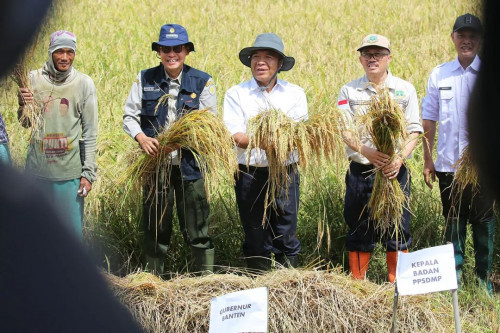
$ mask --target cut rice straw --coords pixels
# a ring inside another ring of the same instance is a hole
[[[247,149],[247,166],[249,163],[252,149],[262,149],[267,156],[269,177],[265,197],[263,224],[265,224],[268,209],[271,205],[276,209],[276,201],[280,193],[286,193],[291,179],[288,174],[296,169],[297,165],[291,162],[298,156],[300,168],[314,173],[314,162],[318,162],[324,159],[328,161],[337,161],[339,156],[344,152],[340,132],[339,121],[340,117],[336,109],[316,114],[306,121],[296,121],[277,109],[263,110],[257,115],[249,120],[247,127],[247,134],[249,138],[249,143]]]
[[[269,332],[330,332],[389,332],[391,327],[393,312],[394,284],[377,285],[368,281],[355,280],[339,272],[315,271],[306,271],[291,269],[280,269],[255,277],[239,274],[211,274],[203,277],[181,276],[165,281],[148,273],[139,273],[120,278],[109,274],[105,274],[115,294],[130,310],[146,332],[208,332],[210,323],[210,308],[212,298],[233,292],[261,287],[268,287],[268,312]],[[400,309],[398,313],[398,321],[405,332],[448,332],[453,330],[453,318],[446,309],[451,309],[451,302],[446,294],[440,293],[400,297]],[[463,315],[470,319],[470,314]]]
[[[479,190],[479,180],[477,168],[470,150],[467,145],[462,152],[461,156],[454,165],[456,170],[451,187],[451,201],[452,199],[450,214],[458,214],[460,210],[460,205],[463,193],[470,188],[472,198]]]
[[[125,173],[120,183],[129,179],[137,186],[149,185],[153,188],[169,184],[160,184],[160,182],[168,182],[169,176],[163,177],[165,170],[169,173],[171,165],[171,157],[169,152],[180,148],[190,151],[194,156],[201,173],[205,181],[205,189],[208,200],[210,196],[210,188],[223,180],[234,181],[234,174],[237,169],[237,161],[233,149],[234,143],[229,132],[222,121],[214,114],[206,110],[195,110],[185,114],[165,128],[158,134],[157,139],[159,143],[158,153],[154,156],[147,155],[139,148],[132,152],[130,159],[132,164]],[[182,150],[178,151],[182,154]]]
[[[29,138],[37,138],[39,133],[43,132],[44,122],[43,106],[41,102],[35,100],[32,102],[25,102],[24,106],[19,108],[18,115],[19,120],[23,127],[30,128]],[[26,88],[32,91],[29,75],[29,70],[24,60],[22,60],[15,64],[13,72],[11,76],[13,81],[16,83],[19,88]]]
[[[377,94],[372,96],[368,109],[368,112],[360,117],[360,122],[365,131],[371,138],[377,150],[390,156],[390,162],[399,157],[398,154],[402,143],[405,143],[408,138],[407,125],[407,121],[403,112],[398,104],[390,97],[388,88],[378,90]],[[375,169],[375,179],[371,197],[368,205],[370,217],[374,224],[374,227],[384,233],[393,230],[398,235],[404,206],[408,208],[408,203],[405,195],[397,179],[390,179],[384,176],[381,169]]]

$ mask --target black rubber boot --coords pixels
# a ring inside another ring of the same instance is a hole
[[[275,254],[275,260],[281,267],[288,268],[297,268],[298,266],[298,257],[297,255],[293,256],[287,256],[281,253],[282,254]],[[280,268],[279,266],[275,268]]]
[[[248,257],[246,258],[247,268],[248,270],[253,273],[260,273],[271,270],[271,260],[270,258],[260,257]]]

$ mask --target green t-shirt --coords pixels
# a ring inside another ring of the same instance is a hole
[[[30,78],[35,100],[38,106],[43,109],[42,113],[44,118],[40,130],[36,132],[30,143],[26,164],[27,171],[40,178],[55,181],[62,181],[85,177],[91,182],[95,182],[97,166],[95,161],[98,120],[97,96],[95,86],[91,78],[73,68],[71,73],[65,81],[60,83],[54,82],[40,69],[30,73]]]

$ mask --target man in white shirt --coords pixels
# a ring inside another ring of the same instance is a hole
[[[493,209],[493,200],[481,192],[472,195],[470,187],[461,195],[460,209],[452,209],[451,187],[456,169],[455,164],[468,144],[467,115],[469,97],[480,69],[481,62],[477,54],[481,42],[482,26],[479,18],[470,14],[465,14],[457,18],[451,34],[451,38],[457,52],[457,58],[453,61],[442,64],[433,69],[427,84],[427,93],[422,102],[422,117],[425,134],[424,147],[424,168],[423,172],[426,184],[431,188],[436,176],[439,180],[443,210],[443,214],[446,220],[445,237],[454,244],[457,275],[459,282],[464,259],[467,219],[471,223],[475,251],[476,269],[477,276],[491,293],[492,289],[490,278],[492,266],[495,221]],[[437,127],[439,121],[439,127],[436,163],[433,162],[432,154]]]
[[[295,120],[302,120],[307,118],[308,113],[306,96],[302,88],[277,78],[278,72],[291,70],[295,62],[294,58],[285,55],[282,40],[272,32],[258,35],[253,46],[242,49],[239,54],[240,61],[246,66],[251,68],[253,78],[229,89],[224,98],[224,121],[236,142],[240,173],[236,180],[235,192],[240,216],[245,234],[243,249],[248,269],[269,270],[271,265],[271,253],[275,254],[276,261],[283,265],[297,267],[297,256],[300,250],[300,242],[296,237],[297,215],[299,204],[299,176],[296,165],[298,159],[294,155],[289,161],[288,176],[290,180],[288,187],[278,190],[276,208],[267,209],[266,224],[262,225],[265,209],[265,195],[268,184],[268,163],[265,152],[260,149],[252,149],[248,168],[247,164],[247,148],[249,141],[246,131],[248,120],[260,112],[274,108],[279,110]]]
[[[360,52],[359,60],[365,71],[365,75],[343,86],[340,91],[337,104],[339,108],[343,113],[348,124],[354,124],[357,118],[367,113],[371,97],[377,94],[377,89],[387,88],[392,99],[399,104],[404,113],[407,120],[407,130],[410,138],[398,148],[397,154],[394,158],[377,150],[372,138],[366,135],[359,140],[353,133],[358,132],[357,128],[348,129],[342,133],[345,142],[347,155],[350,161],[350,165],[346,177],[346,190],[344,206],[344,217],[349,229],[346,239],[346,247],[349,252],[349,266],[353,279],[364,279],[371,255],[379,238],[385,247],[389,281],[394,283],[395,277],[398,250],[407,251],[412,241],[410,230],[410,214],[405,203],[398,235],[391,231],[383,235],[374,228],[374,223],[370,220],[367,206],[371,196],[375,178],[374,168],[382,170],[384,176],[390,179],[397,179],[408,200],[410,193],[410,176],[404,164],[404,159],[409,158],[417,142],[418,135],[423,131],[420,122],[418,104],[418,100],[415,89],[412,84],[392,75],[388,68],[392,59],[390,46],[390,42],[386,37],[375,34],[369,34],[363,39],[361,47],[356,50]]]

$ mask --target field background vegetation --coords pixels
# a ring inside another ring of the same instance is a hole
[[[427,79],[433,67],[443,62],[452,60],[456,54],[449,36],[456,16],[468,12],[481,16],[481,1],[408,0],[392,1],[348,0],[202,1],[185,0],[181,2],[152,0],[141,2],[129,0],[57,0],[40,31],[26,65],[31,69],[40,68],[47,59],[48,38],[51,32],[64,29],[74,32],[78,39],[78,49],[74,67],[92,77],[97,87],[99,106],[99,127],[98,150],[99,179],[86,201],[85,238],[97,262],[114,274],[123,276],[137,269],[141,261],[140,191],[126,194],[116,182],[127,166],[127,153],[137,145],[121,128],[123,107],[133,81],[140,70],[157,65],[159,61],[151,50],[151,42],[157,40],[160,27],[166,23],[177,23],[185,26],[197,51],[188,56],[186,63],[213,75],[217,89],[218,112],[221,117],[224,93],[229,87],[251,78],[250,70],[239,62],[238,53],[243,47],[251,46],[258,33],[275,32],[284,40],[286,54],[296,58],[293,70],[279,74],[281,78],[299,85],[306,90],[310,114],[335,107],[338,92],[344,84],[364,74],[356,50],[364,36],[369,33],[383,34],[391,40],[393,58],[390,69],[393,74],[414,84],[420,101],[424,96]],[[314,267],[330,267],[347,266],[344,245],[345,227],[342,214],[346,160],[334,165],[324,165],[316,180],[306,174],[302,176],[298,236],[302,243],[301,266]],[[222,182],[213,188],[210,222],[216,248],[216,265],[223,267],[238,267],[243,265],[241,246],[242,236],[232,188],[228,183]],[[411,250],[442,244],[443,222],[437,184],[432,192],[425,186],[422,175],[422,145],[416,149],[411,162],[413,173],[411,209],[414,215],[412,222],[414,241]],[[22,169],[26,152],[27,133],[16,121],[17,100],[15,84],[5,77],[0,84],[0,108],[10,136],[10,148],[16,167]],[[167,267],[173,272],[189,272],[189,252],[178,231],[173,238]],[[385,253],[378,247],[371,263],[368,277],[375,282],[385,282]],[[497,242],[494,261],[496,281],[500,273],[499,247]],[[473,258],[469,242],[466,275],[472,276]]]

